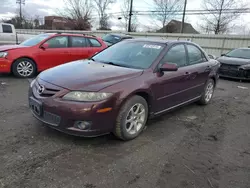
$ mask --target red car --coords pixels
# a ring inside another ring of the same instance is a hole
[[[69,62],[82,59],[86,59],[94,55],[95,53],[101,51],[108,46],[99,38],[92,36],[80,34],[44,33],[32,38],[25,41],[19,45],[10,45],[0,46],[0,73],[14,73],[15,76],[20,77],[32,77],[38,72]]]

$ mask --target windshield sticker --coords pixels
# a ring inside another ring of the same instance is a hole
[[[142,47],[145,48],[150,48],[157,49],[161,49],[161,46],[157,45],[152,45],[146,44]]]

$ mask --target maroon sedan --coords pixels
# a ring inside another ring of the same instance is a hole
[[[116,44],[98,53],[88,60],[80,60],[73,63],[64,64],[43,72],[31,83],[29,93],[29,104],[34,116],[51,127],[58,130],[69,134],[83,136],[95,136],[113,132],[119,139],[128,140],[135,138],[142,132],[146,125],[147,119],[193,102],[198,102],[204,105],[209,103],[213,95],[214,89],[218,79],[218,72],[219,65],[218,61],[210,59],[206,53],[196,44],[185,41],[156,41],[137,39],[131,39]]]

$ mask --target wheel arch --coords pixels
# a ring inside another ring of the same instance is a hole
[[[211,78],[214,82],[215,87],[217,84],[217,80],[215,75],[211,75],[213,76],[210,76],[210,80]]]
[[[147,90],[139,89],[141,90],[137,90],[131,93],[124,98],[123,99],[119,106],[120,106],[119,109],[123,106],[126,101],[133,96],[137,95],[140,96],[145,99],[148,105],[149,116],[152,111],[153,100],[153,96],[152,93]]]
[[[14,60],[13,61],[11,65],[11,71],[13,74],[13,66],[15,62],[19,59],[20,59],[24,58],[29,59],[33,61],[36,67],[35,67],[37,72],[38,69],[37,64],[35,60],[33,60],[35,59],[28,56],[22,56],[20,57],[19,57]]]

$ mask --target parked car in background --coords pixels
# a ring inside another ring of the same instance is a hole
[[[103,37],[102,40],[106,42],[105,43],[109,46],[110,46],[123,40],[127,39],[131,39],[133,38],[132,36],[120,33],[110,33],[112,34],[108,34]]]
[[[8,45],[0,46],[0,73],[14,73],[15,76],[22,77],[32,77],[38,72],[63,64],[67,62],[73,61],[81,59],[87,59],[95,54],[108,46],[99,38],[92,36],[84,35],[80,34],[58,33],[45,33],[36,36],[32,38],[25,41],[19,45]]]
[[[243,80],[250,80],[250,48],[237,48],[239,49],[235,49],[225,54],[222,54],[222,56],[216,59],[221,63],[221,65],[219,71],[220,78],[221,77],[225,77]]]
[[[13,24],[3,23],[0,22],[0,45],[9,44],[18,44],[30,38],[36,36],[33,34],[34,35],[28,34],[21,34],[17,33],[15,28]]]
[[[134,39],[123,41],[109,47],[95,55],[89,60],[82,60],[56,67],[43,72],[31,83],[29,91],[29,102],[31,110],[36,118],[53,128],[66,133],[74,135],[87,136],[96,136],[112,132],[119,138],[125,140],[135,139],[144,129],[147,119],[164,113],[187,104],[198,101],[201,104],[206,105],[211,101],[218,77],[217,71],[219,66],[218,61],[210,59],[206,53],[197,45],[189,42],[173,41],[161,41],[151,40]]]

